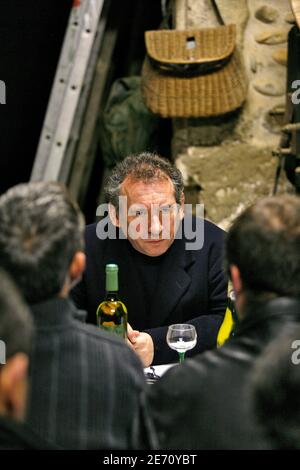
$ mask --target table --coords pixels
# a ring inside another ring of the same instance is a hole
[[[167,370],[176,365],[178,365],[178,363],[173,363],[175,364],[168,364],[151,366],[151,367],[144,368],[144,372],[147,382],[147,383],[151,383],[151,384],[155,382],[164,375]]]

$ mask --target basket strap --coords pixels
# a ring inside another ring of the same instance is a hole
[[[150,59],[153,66],[161,71],[165,72],[169,75],[186,78],[189,77],[199,76],[199,73],[203,75],[219,69],[223,67],[230,60],[230,56],[225,58],[216,60],[211,62],[196,63],[190,64],[185,64],[163,63]]]
[[[171,24],[173,5],[172,6],[173,1],[171,0],[170,0],[166,3],[164,8],[162,8],[163,18],[161,23],[159,29],[173,29]],[[225,23],[220,10],[215,0],[211,0],[213,10],[214,10],[215,14],[220,25],[225,25]]]
[[[158,29],[173,29],[172,26],[172,22],[173,0],[168,0],[162,8],[163,19]],[[219,7],[218,6],[216,0],[211,0],[212,7],[214,11],[218,21],[220,25],[226,25]]]
[[[172,6],[173,0],[168,0],[170,1],[167,1],[163,9],[163,5],[162,8],[162,13],[163,17],[159,27],[158,29],[172,29]]]
[[[212,6],[218,20],[221,25],[225,25],[225,23],[220,10],[215,0],[212,0]]]

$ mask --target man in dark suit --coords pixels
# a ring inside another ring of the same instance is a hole
[[[132,447],[131,426],[137,407],[139,395],[145,384],[142,366],[136,354],[116,335],[101,330],[92,325],[87,325],[74,318],[79,316],[73,304],[68,298],[69,290],[81,275],[85,264],[83,239],[84,219],[78,208],[70,199],[65,189],[56,183],[28,183],[12,188],[0,198],[0,262],[15,280],[30,305],[36,329],[36,335],[31,364],[31,386],[29,399],[28,422],[31,428],[48,441],[68,449],[127,449]]]
[[[227,284],[222,265],[223,231],[210,222],[195,218],[184,214],[184,204],[183,181],[180,171],[168,161],[152,154],[143,153],[136,156],[129,156],[115,167],[106,185],[106,193],[110,218],[104,231],[106,220],[86,227],[86,244],[87,266],[81,283],[73,290],[72,295],[78,307],[88,310],[88,321],[95,324],[97,307],[105,295],[104,289],[105,283],[104,275],[106,263],[115,263],[119,265],[119,278],[120,297],[128,308],[129,329],[128,337],[134,350],[138,353],[145,366],[178,360],[176,353],[168,348],[166,341],[167,326],[171,324],[188,322],[195,325],[198,335],[198,342],[191,354],[195,354],[215,346],[217,333],[223,318],[227,299]]]
[[[300,328],[300,199],[294,196],[280,196],[261,200],[240,215],[229,230],[226,245],[227,262],[236,296],[236,305],[239,318],[239,324],[234,336],[218,350],[205,352],[172,369],[148,390],[143,398],[143,417],[157,439],[156,446],[161,449],[252,449],[269,448],[270,444],[257,420],[250,397],[252,379],[251,375],[260,356],[268,345],[279,340],[283,334]],[[274,414],[277,403],[283,403],[282,394],[277,398],[276,379],[269,390],[271,397],[271,410],[265,398],[263,411],[271,416],[269,422],[274,431],[283,418],[290,419],[289,415],[283,412],[277,419]],[[275,363],[273,358],[271,367],[278,367]],[[281,376],[275,373],[275,377]]]
[[[280,338],[276,338],[268,347],[256,363],[254,370],[250,396],[254,404],[254,409],[258,420],[265,434],[269,439],[273,449],[288,450],[300,450],[300,422],[299,418],[300,410],[300,366],[300,326],[291,325],[290,330],[286,330]]]
[[[12,281],[4,271],[0,270],[0,450],[15,450],[52,449],[49,445],[31,432],[24,423],[26,412],[28,389],[28,375],[29,361],[31,353],[33,336],[33,323],[29,310],[20,295]]]

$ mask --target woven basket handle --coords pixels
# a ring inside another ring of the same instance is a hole
[[[165,5],[164,14],[162,21],[160,25],[159,29],[173,29],[172,26],[172,5],[173,1],[171,0]],[[225,23],[219,8],[215,0],[211,0],[213,10],[214,10],[217,19],[220,25],[225,25]]]

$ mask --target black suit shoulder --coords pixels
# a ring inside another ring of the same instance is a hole
[[[225,236],[226,232],[218,226],[210,221],[206,219],[204,221],[205,232],[214,239],[219,240],[223,240],[224,236]]]

